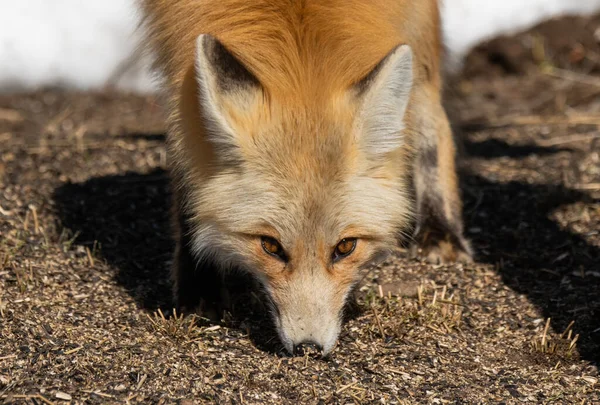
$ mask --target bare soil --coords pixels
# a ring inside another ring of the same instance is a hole
[[[167,217],[168,197],[162,113],[155,100],[111,91],[88,93],[47,90],[36,93],[0,97],[0,400],[6,403],[331,403],[600,403],[600,77],[600,17],[557,19],[514,37],[497,39],[477,48],[469,57],[463,74],[452,79],[448,88],[448,106],[462,151],[460,160],[466,229],[477,251],[476,265],[431,266],[407,259],[404,251],[365,274],[356,307],[344,327],[338,347],[328,358],[285,356],[273,333],[259,300],[249,292],[241,291],[231,314],[219,325],[172,314],[167,271],[171,247]]]

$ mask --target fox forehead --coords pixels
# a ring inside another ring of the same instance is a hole
[[[285,188],[290,184],[303,184],[317,192],[318,188],[332,187],[342,182],[358,170],[360,163],[356,145],[353,139],[352,118],[332,117],[322,113],[312,112],[293,113],[292,111],[273,117],[268,126],[258,124],[245,134],[241,130],[240,141],[245,168],[264,177],[269,177],[271,182]]]
[[[408,220],[409,198],[403,192],[406,188],[398,184],[403,181],[401,176],[376,178],[368,173],[361,172],[355,160],[341,153],[327,161],[319,160],[317,156],[307,158],[300,163],[293,153],[278,162],[271,157],[261,162],[253,160],[243,163],[240,168],[224,172],[214,177],[201,190],[202,194],[198,201],[197,212],[201,212],[217,222],[230,233],[263,234],[284,239],[302,239],[311,240],[315,234],[322,235],[329,244],[346,236],[380,238],[388,237]]]
[[[230,106],[226,105],[227,113],[232,119],[235,131],[239,136],[240,143],[249,145],[248,152],[263,153],[274,153],[274,148],[279,147],[285,153],[294,153],[298,155],[304,152],[315,153],[327,153],[333,151],[348,151],[345,147],[352,144],[353,128],[357,106],[347,94],[328,94],[326,98],[316,99],[306,102],[293,103],[278,99],[258,89],[252,102],[246,104],[242,115],[235,105]]]
[[[282,177],[264,176],[257,176],[251,172],[231,174],[216,177],[207,184],[197,209],[211,222],[217,222],[223,231],[230,233],[275,236],[283,242],[295,239],[313,240],[316,235],[321,235],[330,244],[343,237],[364,237],[378,239],[389,238],[407,219],[409,200],[397,190],[382,184],[371,178],[356,176],[337,182],[308,183],[303,181],[291,182]]]

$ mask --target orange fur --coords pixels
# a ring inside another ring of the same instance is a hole
[[[266,88],[267,92],[281,100],[285,98],[306,103],[315,103],[322,95],[345,89],[362,78],[394,47],[400,44],[407,44],[414,48],[418,80],[427,79],[439,86],[439,69],[441,49],[437,0],[251,0],[141,0],[152,45],[158,54],[157,66],[165,73],[169,87],[178,88],[194,60],[194,41],[199,34],[208,33],[219,39],[259,80]]]

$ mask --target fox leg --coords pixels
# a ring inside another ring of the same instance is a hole
[[[209,258],[196,258],[191,249],[191,228],[182,206],[183,205],[178,192],[175,192],[173,202],[173,223],[175,230],[175,239],[176,243],[171,271],[173,286],[173,295],[177,310],[181,313],[197,313],[215,322],[220,321],[223,310],[226,296],[224,280],[218,269],[217,265]]]
[[[471,262],[472,252],[469,241],[463,236],[462,207],[455,165],[456,150],[447,116],[442,106],[438,93],[431,89],[426,89],[421,93],[422,107],[418,114],[419,120],[415,143],[416,155],[413,174],[416,197],[417,220],[414,237],[414,243],[411,249],[412,257],[420,257],[431,263]]]

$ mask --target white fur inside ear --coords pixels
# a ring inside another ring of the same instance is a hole
[[[374,75],[366,85],[363,96],[362,109],[359,115],[361,136],[364,147],[372,154],[380,154],[390,152],[402,146],[403,142],[402,131],[405,127],[404,118],[413,83],[413,60],[411,48],[406,44],[398,47],[385,58]]]
[[[230,145],[235,145],[235,138],[233,130],[222,113],[222,100],[220,100],[217,74],[218,70],[213,61],[210,54],[217,40],[213,37],[207,34],[198,35],[196,42],[196,59],[195,63],[196,73],[196,78],[199,88],[199,100],[204,118],[208,127],[210,140],[223,146]]]

